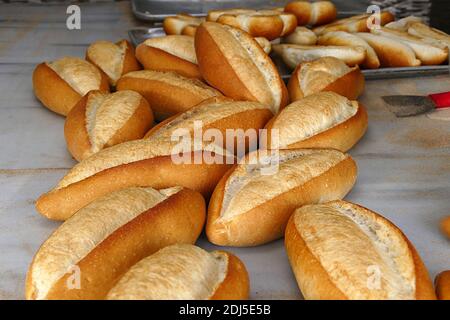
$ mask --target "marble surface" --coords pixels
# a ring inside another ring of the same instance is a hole
[[[98,39],[116,40],[127,37],[126,30],[139,24],[132,16],[127,2],[82,4],[82,31],[70,31],[65,28],[65,5],[46,6],[15,4],[2,4],[0,12],[0,271],[0,299],[22,299],[24,294],[24,281],[28,265],[39,246],[58,225],[40,216],[34,209],[34,200],[53,186],[75,162],[66,151],[63,134],[64,119],[42,107],[32,94],[31,73],[36,63],[66,55],[83,56],[88,43]],[[346,199],[368,207],[384,215],[400,227],[416,247],[433,277],[439,272],[450,267],[450,242],[438,231],[439,220],[450,213],[450,122],[432,120],[425,116],[400,119],[393,117],[379,97],[386,94],[422,94],[449,90],[450,76],[440,77],[368,81],[365,92],[361,99],[369,114],[369,128],[367,134],[350,153],[356,160],[359,170],[358,182]],[[251,297],[255,299],[296,299],[301,298],[280,240],[257,248],[228,249],[237,254],[247,265],[251,279]],[[197,244],[208,249],[215,249],[203,236]]]

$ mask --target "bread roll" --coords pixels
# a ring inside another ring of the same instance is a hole
[[[353,34],[343,31],[332,31],[334,32],[329,32],[319,37],[318,44],[323,45],[351,46],[357,46],[364,47],[366,51],[366,58],[362,64],[363,67],[370,69],[379,68],[380,62],[377,55],[375,51],[366,41],[359,37]]]
[[[208,197],[217,183],[234,161],[234,156],[215,146],[192,142],[186,145],[184,140],[178,141],[151,139],[144,139],[125,142],[102,150],[74,166],[51,191],[40,196],[36,203],[36,210],[48,218],[56,220],[65,220],[71,216],[77,211],[101,196],[120,189],[136,186],[151,187],[159,189],[177,185],[183,186],[198,191]]]
[[[450,216],[446,217],[441,221],[441,229],[444,234],[450,239]]]
[[[247,299],[249,294],[249,278],[244,264],[233,254],[223,251],[214,251],[210,253],[194,245],[182,244],[177,244],[162,249],[150,256],[140,261],[135,265],[122,277],[114,288],[107,294],[107,299],[112,300],[230,300]]]
[[[143,258],[166,246],[178,243],[195,243],[202,230],[205,218],[205,201],[199,193],[180,187],[174,187],[167,189],[157,190],[150,188],[130,188],[111,193],[100,198],[83,208],[58,228],[44,243],[36,254],[28,272],[26,284],[26,299],[103,299],[120,277],[133,265]]]
[[[389,300],[435,299],[433,287],[426,269],[415,249],[402,232],[392,223],[373,211],[345,201],[333,201],[328,203],[304,206],[296,210],[289,220],[285,235],[285,244],[290,263],[300,288],[305,299],[350,300]]]
[[[271,42],[267,39],[263,37],[255,37],[256,42],[257,42],[264,51],[266,54],[270,54],[272,48],[271,47]]]
[[[422,40],[430,43],[435,44],[439,43],[450,47],[450,36],[444,32],[421,23],[414,23],[409,26],[408,31],[409,34],[422,38]]]
[[[332,2],[328,1],[319,1],[315,2],[301,1],[292,1],[285,6],[285,11],[293,14],[297,17],[297,21],[299,26],[308,25],[315,26],[329,23],[335,20],[337,15],[337,10],[335,6]]]
[[[108,41],[96,41],[89,46],[86,53],[86,60],[97,66],[100,69],[108,76],[109,81],[112,86],[115,86],[117,81],[122,75],[132,71],[140,70],[141,68],[135,56],[134,49],[130,43],[126,40],[122,40],[116,43]]]
[[[266,243],[279,238],[283,235],[289,216],[295,208],[305,204],[318,203],[342,198],[350,191],[356,179],[356,165],[351,157],[336,150],[316,149],[291,149],[293,150],[257,151],[250,153],[224,175],[214,191],[209,204],[206,231],[209,241],[217,245],[228,246],[254,246]]]
[[[299,64],[291,76],[288,85],[289,96],[291,101],[295,101],[301,99],[306,96],[323,91],[332,91],[344,96],[354,101],[363,91],[365,82],[364,77],[358,66],[352,68],[347,66],[343,61],[333,57],[324,57],[310,62],[306,62]]]
[[[203,77],[207,82],[227,96],[237,100],[257,101],[270,106],[274,114],[288,103],[288,95],[287,90],[273,62],[251,36],[239,29],[213,22],[205,22],[198,28],[195,39],[195,46],[200,70]]]
[[[440,300],[450,300],[450,270],[446,270],[448,271],[444,271],[437,275],[435,280],[436,292],[437,298]]]
[[[186,111],[195,105],[203,101],[212,97],[221,96],[220,92],[209,86],[199,80],[182,76],[174,72],[166,72],[147,70],[132,72],[125,75],[118,81],[117,90],[132,90],[138,92],[147,99],[150,103],[156,119],[160,121],[178,113]]]
[[[421,61],[417,59],[415,54],[411,47],[408,45],[396,40],[382,36],[364,32],[362,33],[356,33],[356,35],[365,40],[375,51],[380,61],[382,67],[413,67],[421,65]]]
[[[306,97],[290,104],[271,120],[266,127],[268,140],[267,147],[271,149],[321,148],[331,148],[339,150],[343,152],[347,151],[361,139],[367,128],[367,113],[362,105],[355,101],[351,101],[344,97],[332,92],[320,92]]]
[[[309,29],[305,27],[300,26],[298,27],[297,27],[293,33],[283,38],[283,43],[293,44],[308,45],[315,45],[317,41],[317,37],[314,32]]]
[[[197,78],[201,78],[198,68],[194,45],[194,38],[186,35],[170,35],[166,36],[147,39],[136,48],[136,57],[140,63],[144,66],[144,69],[159,71],[174,71],[186,77]]]
[[[312,46],[288,44],[280,44],[278,45],[273,45],[273,51],[281,57],[288,67],[293,69],[297,67],[299,63],[312,61],[324,57],[334,57],[344,61],[347,65],[352,66],[362,64],[366,58],[366,51],[364,47],[356,46]]]
[[[107,76],[96,67],[90,63],[82,59],[74,57],[66,57],[50,62],[44,62],[38,65],[33,72],[33,87],[35,95],[42,104],[49,109],[57,113],[65,116],[86,93],[92,90],[98,90],[109,91],[109,85]]]
[[[196,29],[205,19],[203,18],[194,17],[190,15],[186,14],[176,14],[178,15],[166,17],[163,22],[163,28],[167,35],[181,35],[194,36]]]
[[[123,142],[142,138],[153,124],[153,113],[148,103],[139,93],[128,90],[115,92],[111,94],[106,92],[96,91],[91,91],[80,100],[67,116],[64,129],[64,133],[68,149],[75,159],[80,161],[103,149]]]
[[[389,23],[384,26],[387,28],[394,29],[396,30],[407,31],[410,25],[414,23],[422,23],[422,18],[414,16],[411,15]]]

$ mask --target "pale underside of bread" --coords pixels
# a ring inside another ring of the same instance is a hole
[[[306,206],[297,210],[290,218],[285,235],[285,244],[291,266],[303,295],[307,299],[435,299],[432,285],[425,268],[413,246],[397,227],[379,215],[366,209],[353,204],[342,201],[334,201],[327,204],[316,206]],[[380,282],[375,284],[371,276],[375,267],[381,272]]]

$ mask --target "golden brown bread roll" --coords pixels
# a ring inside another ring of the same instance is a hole
[[[292,1],[285,6],[284,11],[294,14],[297,18],[297,22],[299,26],[308,25],[315,26],[329,23],[335,20],[337,15],[337,10],[335,6],[332,2],[328,1],[319,1],[315,2],[301,1]]]
[[[283,43],[293,44],[308,45],[315,45],[317,42],[317,37],[315,33],[309,29],[305,27],[299,26],[300,27],[296,27],[295,31],[291,34],[283,38]]]
[[[163,120],[178,113],[186,111],[195,105],[207,99],[218,96],[222,96],[220,92],[202,82],[201,80],[186,77],[174,72],[166,72],[147,70],[143,70],[125,74],[117,83],[117,90],[132,90],[138,92],[150,102],[153,111],[157,120]]]
[[[166,36],[147,39],[136,48],[136,57],[140,63],[144,66],[144,69],[159,71],[174,71],[186,77],[197,78],[201,78],[198,68],[194,45],[194,38],[186,35],[170,35]]]
[[[153,125],[153,113],[147,101],[139,93],[128,90],[120,91],[113,93],[109,93],[95,90],[90,92],[84,96],[68,114],[65,122],[64,133],[68,149],[75,159],[80,161],[103,149],[123,142],[142,138],[145,134]]]
[[[363,106],[356,101],[351,101],[344,97],[332,92],[320,92],[306,97],[290,104],[277,115],[266,125],[267,133],[267,148],[272,149],[323,148],[331,148],[346,152],[358,142],[367,130],[367,113]],[[261,145],[266,145],[264,140]]]
[[[45,241],[36,254],[28,272],[26,284],[26,299],[103,299],[120,277],[132,266],[143,258],[168,245],[179,243],[195,243],[202,230],[205,218],[205,201],[199,193],[180,187],[173,187],[168,189],[158,190],[150,188],[128,188],[103,196],[80,210],[62,225]]]
[[[249,278],[244,264],[233,254],[223,251],[208,252],[194,245],[182,244],[177,244],[162,249],[150,256],[140,261],[129,270],[108,293],[107,299],[112,300],[232,300],[247,299],[249,294]]]
[[[163,22],[163,28],[167,35],[181,35],[194,36],[197,28],[205,19],[196,17],[186,14],[176,14],[178,15],[166,17]]]
[[[450,239],[450,216],[449,216],[442,219],[441,224],[441,229],[444,234]]]
[[[115,87],[117,81],[122,75],[132,71],[140,70],[141,68],[137,60],[136,59],[134,49],[130,43],[126,40],[122,40],[116,43],[108,41],[96,41],[89,46],[86,52],[86,60],[97,66],[100,69],[108,76],[110,84]]]
[[[422,23],[414,23],[409,26],[408,31],[409,34],[422,38],[422,40],[434,44],[443,44],[450,48],[450,35],[442,31],[428,26]]]
[[[33,73],[33,87],[35,95],[44,106],[57,113],[65,116],[86,93],[92,90],[98,90],[109,91],[109,85],[107,76],[96,67],[90,63],[82,59],[74,57],[65,57],[51,62],[43,62],[36,67]]]
[[[285,244],[290,263],[301,291],[305,299],[336,300],[362,300],[435,299],[434,290],[427,271],[416,250],[399,228],[380,215],[363,207],[344,201],[333,201],[328,203],[304,206],[296,210],[289,220],[285,235]]]
[[[203,77],[207,82],[227,96],[237,100],[257,101],[269,105],[274,114],[288,103],[288,93],[285,85],[272,61],[252,37],[239,29],[213,22],[205,22],[199,26],[195,38],[195,45],[200,71]]]
[[[254,246],[266,243],[279,238],[283,235],[289,216],[295,208],[305,204],[318,203],[342,198],[350,191],[356,179],[357,168],[352,158],[348,155],[336,150],[318,149],[292,149],[290,150],[264,151],[260,150],[250,153],[224,175],[215,189],[209,203],[206,233],[209,240],[216,245],[229,246]]]
[[[446,270],[437,275],[435,279],[436,293],[438,299],[441,300],[450,300],[450,270]]]
[[[306,62],[299,64],[292,74],[288,84],[288,90],[291,102],[301,99],[306,96],[323,91],[332,91],[344,96],[351,100],[357,99],[364,89],[365,79],[358,66],[352,68],[347,66],[342,60],[332,57],[324,57],[310,62]]]

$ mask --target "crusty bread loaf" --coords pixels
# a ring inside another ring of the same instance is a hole
[[[194,38],[186,35],[170,35],[166,36],[147,39],[136,48],[136,57],[140,63],[144,66],[144,69],[159,71],[174,71],[184,76],[194,78],[201,78],[198,68],[194,45]]]
[[[295,15],[296,16],[298,25],[302,26],[305,25],[309,25],[313,26],[326,24],[331,22],[335,20],[337,15],[337,10],[335,6],[332,2],[328,1],[319,1],[315,2],[301,1],[292,1],[285,6],[284,10]]]
[[[324,57],[334,57],[344,61],[347,65],[352,66],[362,64],[366,58],[366,51],[364,47],[356,46],[313,46],[289,44],[279,44],[277,45],[273,45],[273,51],[283,59],[287,66],[293,69],[297,67],[299,63],[312,61]]]
[[[142,138],[153,124],[153,113],[147,101],[139,93],[129,90],[119,91],[112,94],[105,92],[95,90],[90,92],[84,96],[68,114],[65,122],[64,133],[68,149],[75,159],[80,161],[103,149],[123,142]]]
[[[440,300],[450,300],[450,270],[446,270],[437,275],[435,280],[436,292],[437,298]]]
[[[214,87],[221,91],[225,95],[237,100],[259,101],[270,106],[274,114],[288,103],[288,95],[286,87],[272,61],[254,39],[246,33],[230,26],[212,22],[206,22],[199,26],[195,38],[195,45],[200,71],[204,79]]]
[[[40,196],[36,203],[37,211],[50,219],[59,220],[67,219],[80,209],[98,198],[108,193],[132,186],[151,187],[159,189],[177,185],[183,186],[198,191],[208,197],[217,183],[234,161],[234,156],[216,146],[192,142],[186,145],[184,140],[178,141],[151,139],[144,139],[125,142],[102,150],[74,166],[51,191]]]
[[[181,35],[194,36],[196,29],[205,19],[203,18],[196,17],[186,14],[176,14],[178,15],[166,17],[163,22],[163,28],[167,35]]]
[[[330,148],[339,150],[345,152],[355,145],[364,134],[367,128],[367,113],[362,105],[355,101],[351,101],[344,97],[332,92],[320,92],[306,97],[290,104],[277,115],[266,125],[267,133],[267,145],[264,140],[262,144],[270,149],[324,148]]]
[[[422,18],[414,16],[411,15],[392,22],[386,24],[385,27],[387,28],[404,31],[407,31],[410,26],[414,23],[420,22],[419,23],[423,22]]]
[[[221,96],[220,92],[209,86],[197,79],[185,77],[175,72],[167,72],[147,70],[132,72],[125,75],[117,82],[117,90],[132,90],[138,92],[150,102],[153,111],[157,120],[163,120],[171,116],[189,109],[195,105],[203,101],[212,97]]]
[[[331,31],[319,37],[318,42],[319,45],[326,45],[349,46],[357,46],[364,47],[366,51],[366,57],[362,65],[364,67],[370,69],[379,68],[380,62],[377,55],[375,51],[366,41],[359,37],[353,34],[343,31]]]
[[[65,116],[85,94],[91,90],[100,90],[109,91],[109,85],[107,76],[95,66],[88,62],[82,59],[74,57],[65,57],[51,62],[43,62],[36,67],[33,73],[33,87],[35,95],[45,107],[57,113]]]
[[[86,52],[86,60],[97,66],[100,69],[108,76],[109,81],[112,86],[115,86],[117,81],[122,75],[132,71],[140,70],[141,68],[135,56],[134,48],[132,46],[127,40],[122,40],[116,43],[108,41],[96,41],[89,46]]]
[[[304,206],[296,210],[289,220],[285,235],[285,244],[290,263],[301,291],[305,299],[364,300],[373,299],[377,300],[392,299],[435,299],[434,290],[427,271],[415,249],[402,232],[391,222],[374,212],[354,204],[343,201],[334,201],[324,204]]]
[[[117,284],[107,295],[107,299],[112,300],[233,300],[247,299],[249,294],[249,278],[244,264],[233,254],[223,251],[208,252],[194,245],[182,244],[176,244],[162,249],[150,256],[140,261],[135,265],[119,280]]]
[[[103,196],[80,210],[72,217],[64,223],[45,241],[36,254],[28,272],[26,284],[26,299],[103,299],[120,277],[133,265],[143,258],[166,246],[178,243],[195,243],[201,232],[205,219],[205,201],[199,193],[180,187],[174,187],[157,191],[151,188],[128,188]]]
[[[250,153],[224,175],[214,191],[209,204],[206,231],[208,239],[216,245],[237,246],[256,246],[280,238],[283,233],[290,215],[295,208],[305,204],[318,203],[342,198],[350,191],[356,179],[356,165],[351,157],[336,150],[318,149],[290,149],[292,150],[266,151],[261,150]]]
[[[315,45],[317,42],[317,37],[315,33],[309,29],[305,27],[299,26],[300,27],[296,27],[295,31],[291,34],[283,38],[283,43],[295,44],[306,45]]]
[[[380,61],[382,67],[412,67],[421,65],[421,61],[417,59],[415,54],[411,47],[408,45],[393,39],[371,33],[361,32],[363,33],[356,33],[356,35],[360,37],[366,41],[375,51]]]
[[[442,31],[428,26],[422,23],[414,23],[409,26],[408,31],[409,34],[422,38],[422,40],[434,44],[438,43],[446,45],[448,47],[450,47],[450,35],[449,35]]]
[[[352,68],[347,66],[342,60],[332,57],[324,57],[310,62],[306,62],[299,64],[292,74],[288,84],[288,90],[291,102],[301,99],[306,96],[323,91],[332,91],[344,96],[351,100],[355,100],[363,92],[365,82],[364,77],[358,66]]]
[[[450,216],[443,218],[442,220],[440,226],[441,224],[441,229],[444,234],[450,239]]]

